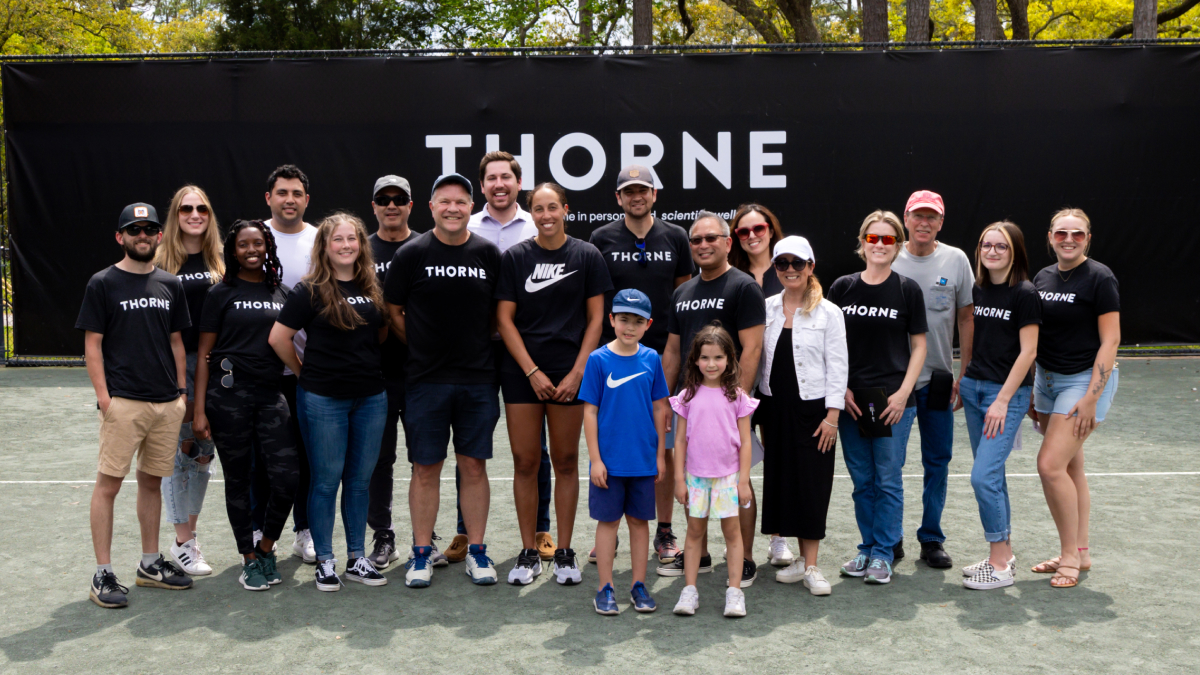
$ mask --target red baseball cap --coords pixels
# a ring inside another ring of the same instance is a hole
[[[944,216],[945,213],[943,199],[939,194],[926,190],[918,190],[909,197],[905,210],[905,214],[920,208],[929,208]]]

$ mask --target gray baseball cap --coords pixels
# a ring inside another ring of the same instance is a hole
[[[411,188],[407,179],[396,175],[387,175],[378,179],[375,183],[372,195],[374,197],[378,195],[383,188],[394,187],[401,189],[411,200]]]
[[[616,188],[618,192],[626,186],[631,185],[642,185],[654,189],[654,178],[650,169],[641,165],[630,165],[622,169],[618,177]]]

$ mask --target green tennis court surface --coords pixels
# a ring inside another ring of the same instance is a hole
[[[837,479],[819,564],[834,586],[831,597],[814,598],[800,585],[779,585],[766,565],[746,594],[749,616],[736,620],[722,618],[725,573],[719,527],[709,526],[715,573],[700,576],[700,612],[690,619],[670,614],[685,581],[649,575],[648,583],[661,608],[656,614],[638,615],[627,606],[630,562],[624,533],[616,566],[620,617],[600,617],[592,611],[596,567],[585,566],[583,586],[559,587],[546,573],[529,587],[474,587],[458,565],[436,570],[432,588],[406,590],[401,566],[392,565],[385,588],[352,585],[335,594],[315,591],[311,567],[281,555],[282,585],[264,593],[246,592],[237,584],[238,558],[226,516],[218,467],[200,521],[200,539],[215,572],[184,593],[132,587],[139,552],[132,480],[118,498],[113,555],[117,574],[131,589],[128,609],[102,610],[87,600],[87,582],[94,569],[87,511],[95,468],[97,424],[92,391],[83,369],[0,369],[0,671],[5,673],[322,672],[553,672],[570,669],[678,672],[950,673],[1039,672],[1195,672],[1200,655],[1197,609],[1200,605],[1200,441],[1200,360],[1123,360],[1115,408],[1086,447],[1092,494],[1092,570],[1074,590],[1051,590],[1047,576],[1030,574],[1028,566],[1057,553],[1057,539],[1036,475],[1037,436],[1026,422],[1023,447],[1009,462],[1018,583],[1007,590],[979,592],[962,589],[958,567],[987,555],[969,481],[970,453],[961,414],[957,417],[955,457],[944,524],[955,569],[933,570],[916,561],[921,486],[918,437],[914,428],[905,475],[908,558],[899,564],[891,586],[871,587],[835,574],[857,542],[848,478]],[[487,544],[503,579],[520,548],[511,496],[511,458],[502,420],[497,431]],[[594,533],[583,488],[574,546],[583,556]],[[448,539],[454,529],[453,482],[444,482],[438,531]],[[407,481],[395,485],[397,539],[407,539]],[[756,559],[765,564],[766,537],[756,539]],[[335,532],[335,551],[345,556],[340,522]],[[164,550],[172,534],[164,520],[161,539]],[[285,532],[279,548],[289,552],[293,536]],[[677,508],[674,527],[682,533],[684,520]]]

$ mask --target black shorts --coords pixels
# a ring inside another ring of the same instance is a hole
[[[520,373],[514,373],[501,371],[499,375],[504,404],[536,404],[543,403],[551,405],[571,406],[582,405],[583,401],[579,400],[577,396],[568,402],[562,402],[549,399],[543,401],[538,399],[527,377]],[[569,372],[546,372],[545,374],[556,387]]]

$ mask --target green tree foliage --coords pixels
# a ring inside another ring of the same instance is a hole
[[[394,0],[222,0],[220,4],[224,19],[215,31],[214,44],[219,50],[305,50],[375,49],[424,45],[428,40],[435,7],[433,2]]]
[[[215,3],[204,0],[158,0],[149,2],[130,0],[0,0],[0,51],[6,54],[28,54],[198,51],[208,48],[212,29],[220,19]]]

